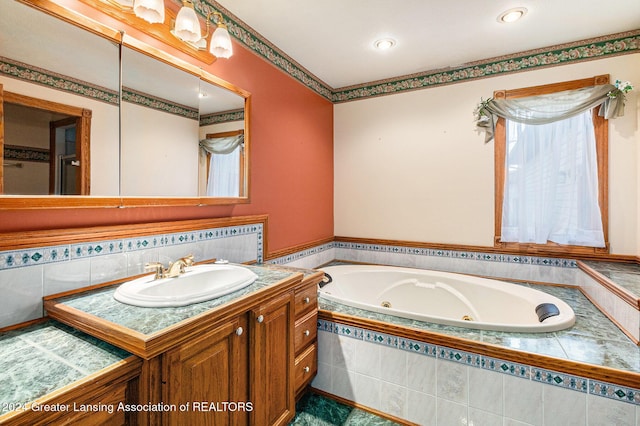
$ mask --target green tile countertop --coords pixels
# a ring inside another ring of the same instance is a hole
[[[89,291],[57,299],[56,301],[72,308],[145,335],[150,335],[161,331],[180,322],[194,317],[225,304],[301,273],[305,276],[318,272],[314,271],[270,265],[252,266],[242,265],[253,271],[259,277],[256,281],[243,289],[215,299],[182,307],[159,307],[147,308],[124,304],[115,300],[113,295],[117,286],[112,286],[101,289]]]
[[[24,409],[26,404],[132,356],[129,353],[55,321],[46,321],[28,327],[0,333],[0,415],[16,410]]]
[[[623,288],[640,299],[640,265],[636,264],[616,262],[594,261],[583,261],[583,263],[610,280],[619,286]]]

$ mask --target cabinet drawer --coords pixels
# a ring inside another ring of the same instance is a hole
[[[300,315],[312,309],[317,309],[317,285],[314,284],[296,291],[295,296],[295,317],[300,319]]]
[[[315,340],[317,333],[317,311],[312,311],[304,317],[295,322],[294,346],[296,354],[311,342]]]
[[[317,365],[316,346],[314,343],[295,359],[295,388],[297,393],[302,387],[307,385],[315,375],[317,371]]]

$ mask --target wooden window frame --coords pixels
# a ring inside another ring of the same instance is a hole
[[[495,185],[495,213],[494,246],[510,252],[544,254],[582,255],[609,254],[608,191],[608,120],[597,115],[598,108],[593,108],[593,119],[596,142],[599,194],[599,203],[602,219],[605,247],[592,247],[569,245],[563,245],[551,242],[544,244],[505,242],[501,241],[502,215],[503,210],[504,188],[506,176],[505,160],[506,154],[506,123],[504,118],[500,117],[497,121],[494,137]],[[494,91],[494,99],[512,99],[553,93],[568,90],[572,90],[609,83],[609,75],[601,75],[596,77],[551,84],[511,90]]]

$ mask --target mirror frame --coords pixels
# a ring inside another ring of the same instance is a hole
[[[63,195],[24,196],[0,194],[0,210],[54,208],[85,208],[118,207],[175,206],[197,206],[245,204],[250,202],[250,175],[249,171],[250,143],[245,147],[244,169],[246,173],[241,190],[241,197],[143,197]],[[244,98],[244,125],[245,139],[249,140],[251,100],[251,93],[232,84],[192,64],[175,57],[170,54],[78,13],[63,7],[49,0],[16,0],[21,3],[107,39],[119,45],[133,49],[198,77],[202,80],[231,91]],[[2,92],[0,88],[0,113],[2,113]],[[4,135],[2,131],[0,138],[0,144]],[[123,24],[130,25],[129,21]]]

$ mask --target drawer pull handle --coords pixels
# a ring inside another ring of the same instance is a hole
[[[261,323],[265,320],[264,319],[263,315],[259,315],[257,318],[257,322],[260,323]]]
[[[310,335],[310,331],[308,330],[306,330],[303,332],[304,336],[308,336]]]
[[[236,331],[236,334],[239,336],[243,334],[243,329],[242,327],[238,327]]]
[[[310,303],[310,299],[309,297],[305,297],[303,300],[305,304],[306,304]]]
[[[310,369],[308,366],[306,366],[303,368],[303,372],[305,373],[309,373]]]

